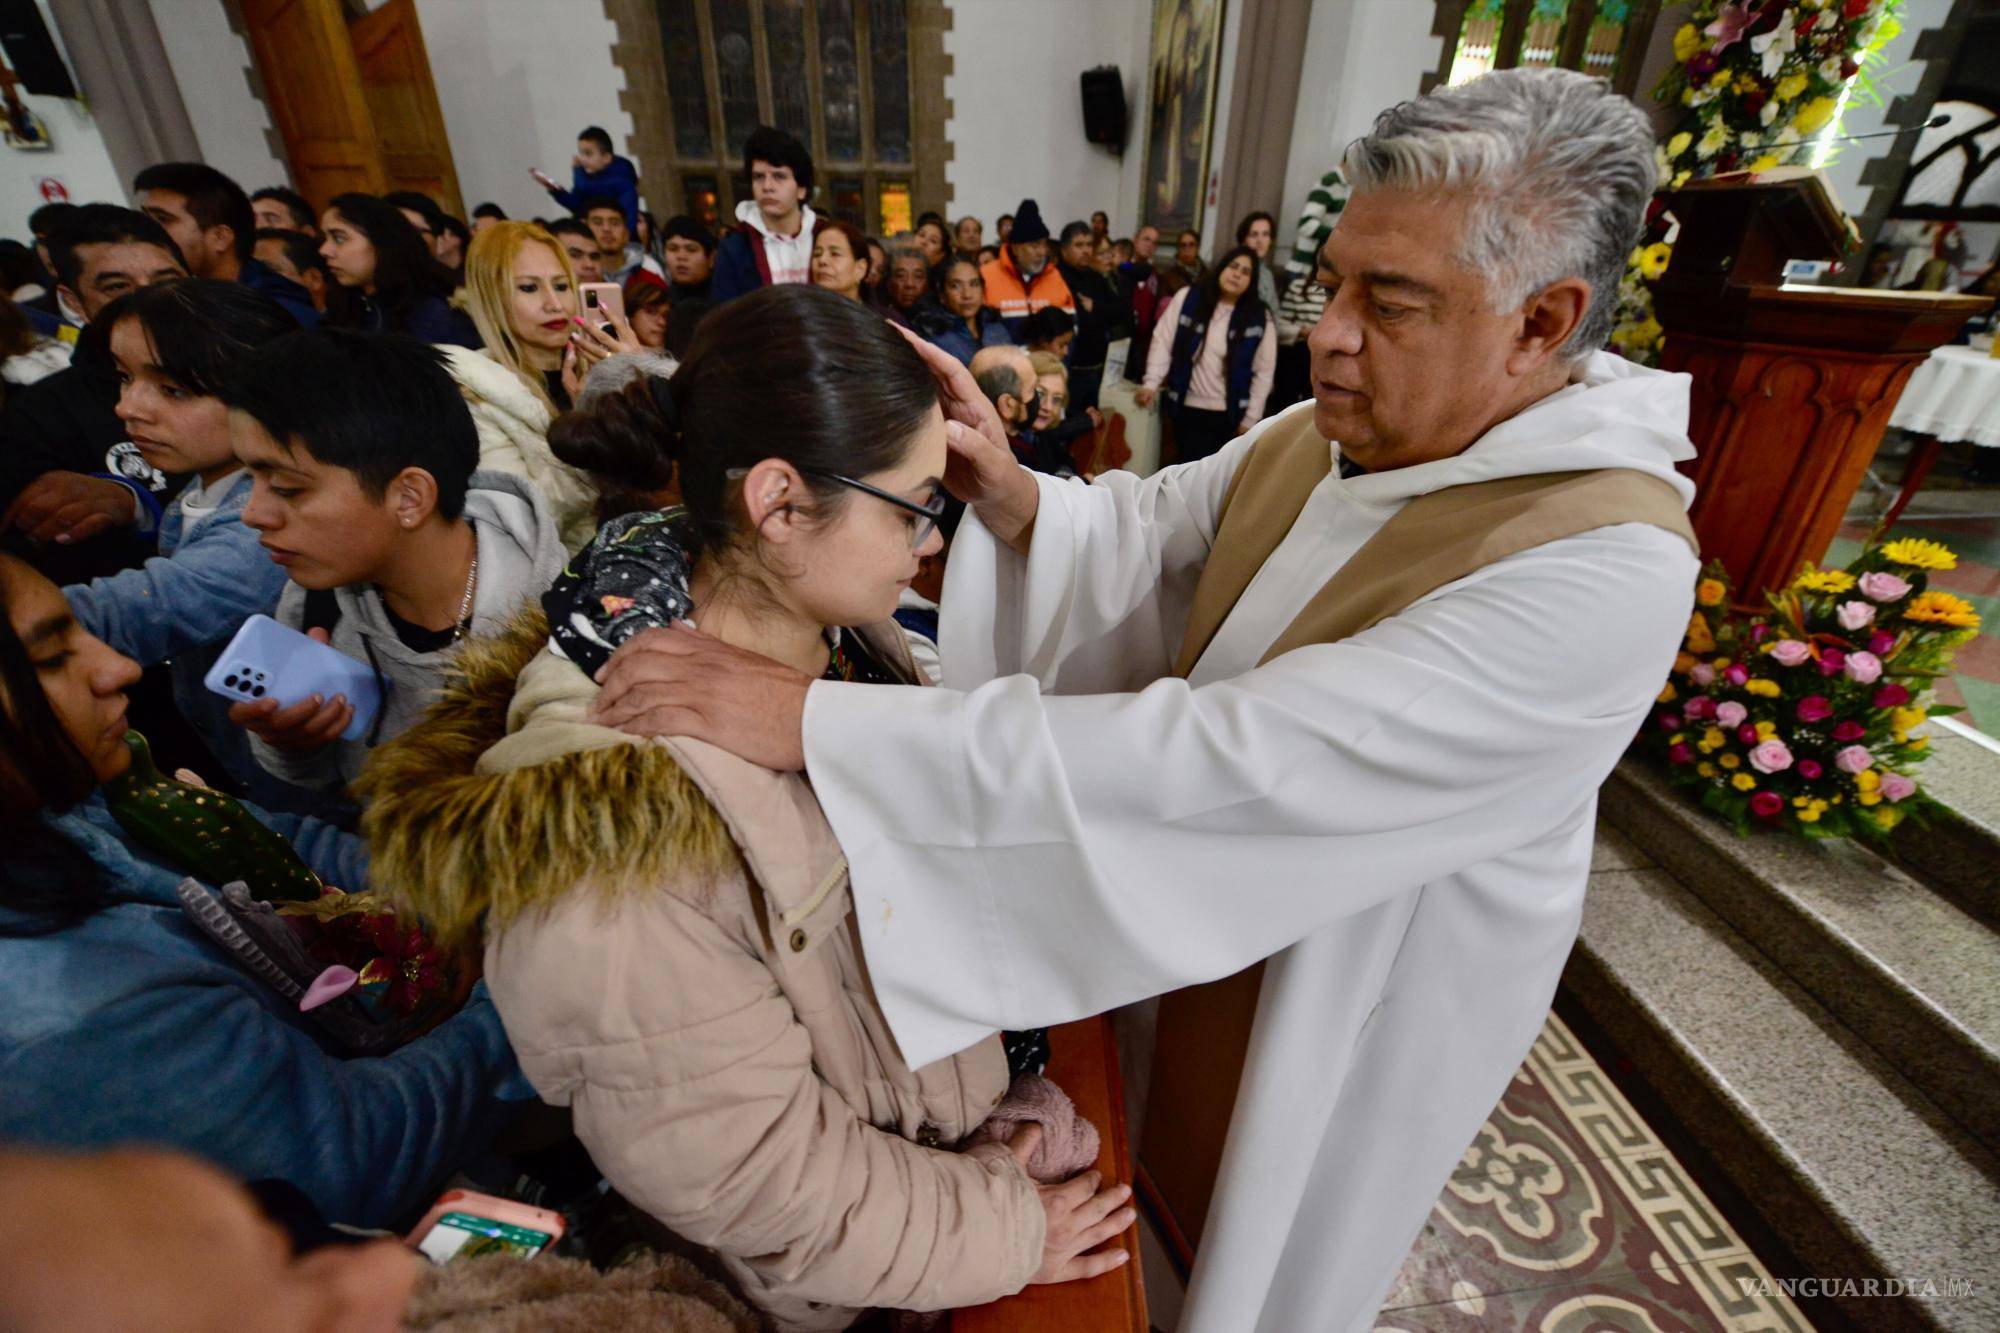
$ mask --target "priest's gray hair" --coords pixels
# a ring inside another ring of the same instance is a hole
[[[1604,346],[1614,325],[1619,285],[1658,179],[1653,135],[1646,115],[1602,80],[1562,69],[1511,69],[1487,74],[1458,87],[1443,88],[1381,112],[1371,133],[1350,144],[1342,168],[1355,194],[1375,188],[1466,193],[1472,201],[1456,258],[1486,276],[1493,310],[1511,310],[1556,281],[1577,276],[1591,285],[1590,306],[1560,354],[1574,361]]]

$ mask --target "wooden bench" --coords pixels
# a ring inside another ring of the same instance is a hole
[[[1132,1256],[1122,1267],[1087,1281],[1050,1286],[1031,1286],[1015,1295],[984,1306],[953,1311],[946,1326],[954,1333],[1149,1333],[1136,1224],[1116,1240]],[[1051,1029],[1051,1062],[1046,1074],[1072,1098],[1080,1113],[1100,1128],[1102,1144],[1096,1166],[1108,1183],[1133,1181],[1132,1156],[1124,1110],[1124,1098],[1110,1019],[1103,1016]]]

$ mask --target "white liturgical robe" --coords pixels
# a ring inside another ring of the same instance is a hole
[[[1019,558],[968,518],[950,553],[941,632],[946,690],[815,683],[804,717],[808,775],[851,863],[853,897],[872,981],[905,1057],[915,1067],[962,1049],[995,1030],[1067,1022],[1270,960],[1208,1223],[1180,1328],[1194,1333],[1366,1329],[1435,1198],[1535,1038],[1577,930],[1593,840],[1596,794],[1662,685],[1689,615],[1697,562],[1683,540],[1647,524],[1604,527],[1501,559],[1351,638],[1258,661],[1315,591],[1412,496],[1474,480],[1599,468],[1641,469],[1693,495],[1672,464],[1693,455],[1686,433],[1689,381],[1599,354],[1580,364],[1568,386],[1493,429],[1456,457],[1385,473],[1325,478],[1185,680],[1170,675],[1224,493],[1257,431],[1203,461],[1144,479],[1116,472],[1091,485],[1043,478],[1030,555]]]

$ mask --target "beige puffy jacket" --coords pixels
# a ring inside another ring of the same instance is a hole
[[[917,1071],[903,1063],[874,998],[859,949],[844,859],[804,776],[770,772],[695,741],[643,741],[581,721],[596,687],[571,662],[544,648],[546,625],[531,613],[502,640],[467,645],[442,703],[428,720],[377,751],[363,780],[375,882],[400,886],[404,899],[448,933],[486,920],[486,979],[524,1071],[547,1102],[572,1107],[577,1132],[614,1187],[680,1237],[716,1252],[742,1292],[782,1330],[843,1329],[868,1307],[930,1311],[982,1303],[1021,1289],[1040,1263],[1045,1220],[1036,1189],[1004,1146],[949,1151],[982,1122],[1007,1089],[1006,1061],[997,1038]],[[894,623],[867,634],[872,646],[908,666]]]

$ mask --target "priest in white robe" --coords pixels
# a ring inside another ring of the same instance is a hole
[[[935,357],[952,426],[951,486],[973,507],[952,548],[942,610],[943,690],[816,682],[677,626],[636,639],[607,669],[599,717],[637,732],[693,734],[775,767],[804,766],[847,854],[869,970],[895,1035],[913,1066],[949,1055],[995,1031],[1070,1021],[1269,961],[1212,1205],[1180,1328],[1194,1333],[1366,1329],[1439,1191],[1537,1035],[1577,930],[1593,841],[1596,793],[1659,693],[1689,615],[1697,564],[1685,526],[1688,381],[1603,354],[1621,275],[1655,182],[1653,139],[1640,111],[1582,74],[1511,69],[1392,108],[1344,157],[1354,196],[1320,255],[1328,308],[1311,337],[1315,394],[1205,460],[1154,475],[1061,481],[1015,468],[993,414],[954,362]],[[1652,490],[1652,502],[1605,501],[1380,615],[1315,636],[1307,624],[1349,563],[1380,571],[1331,600],[1374,594],[1486,519],[1459,496],[1529,494],[1534,514],[1560,513],[1569,482]],[[1259,534],[1219,518],[1265,440],[1307,468],[1290,493],[1270,470],[1232,502],[1278,506],[1232,601],[1215,602],[1203,582]],[[1423,506],[1431,526],[1391,523]]]

